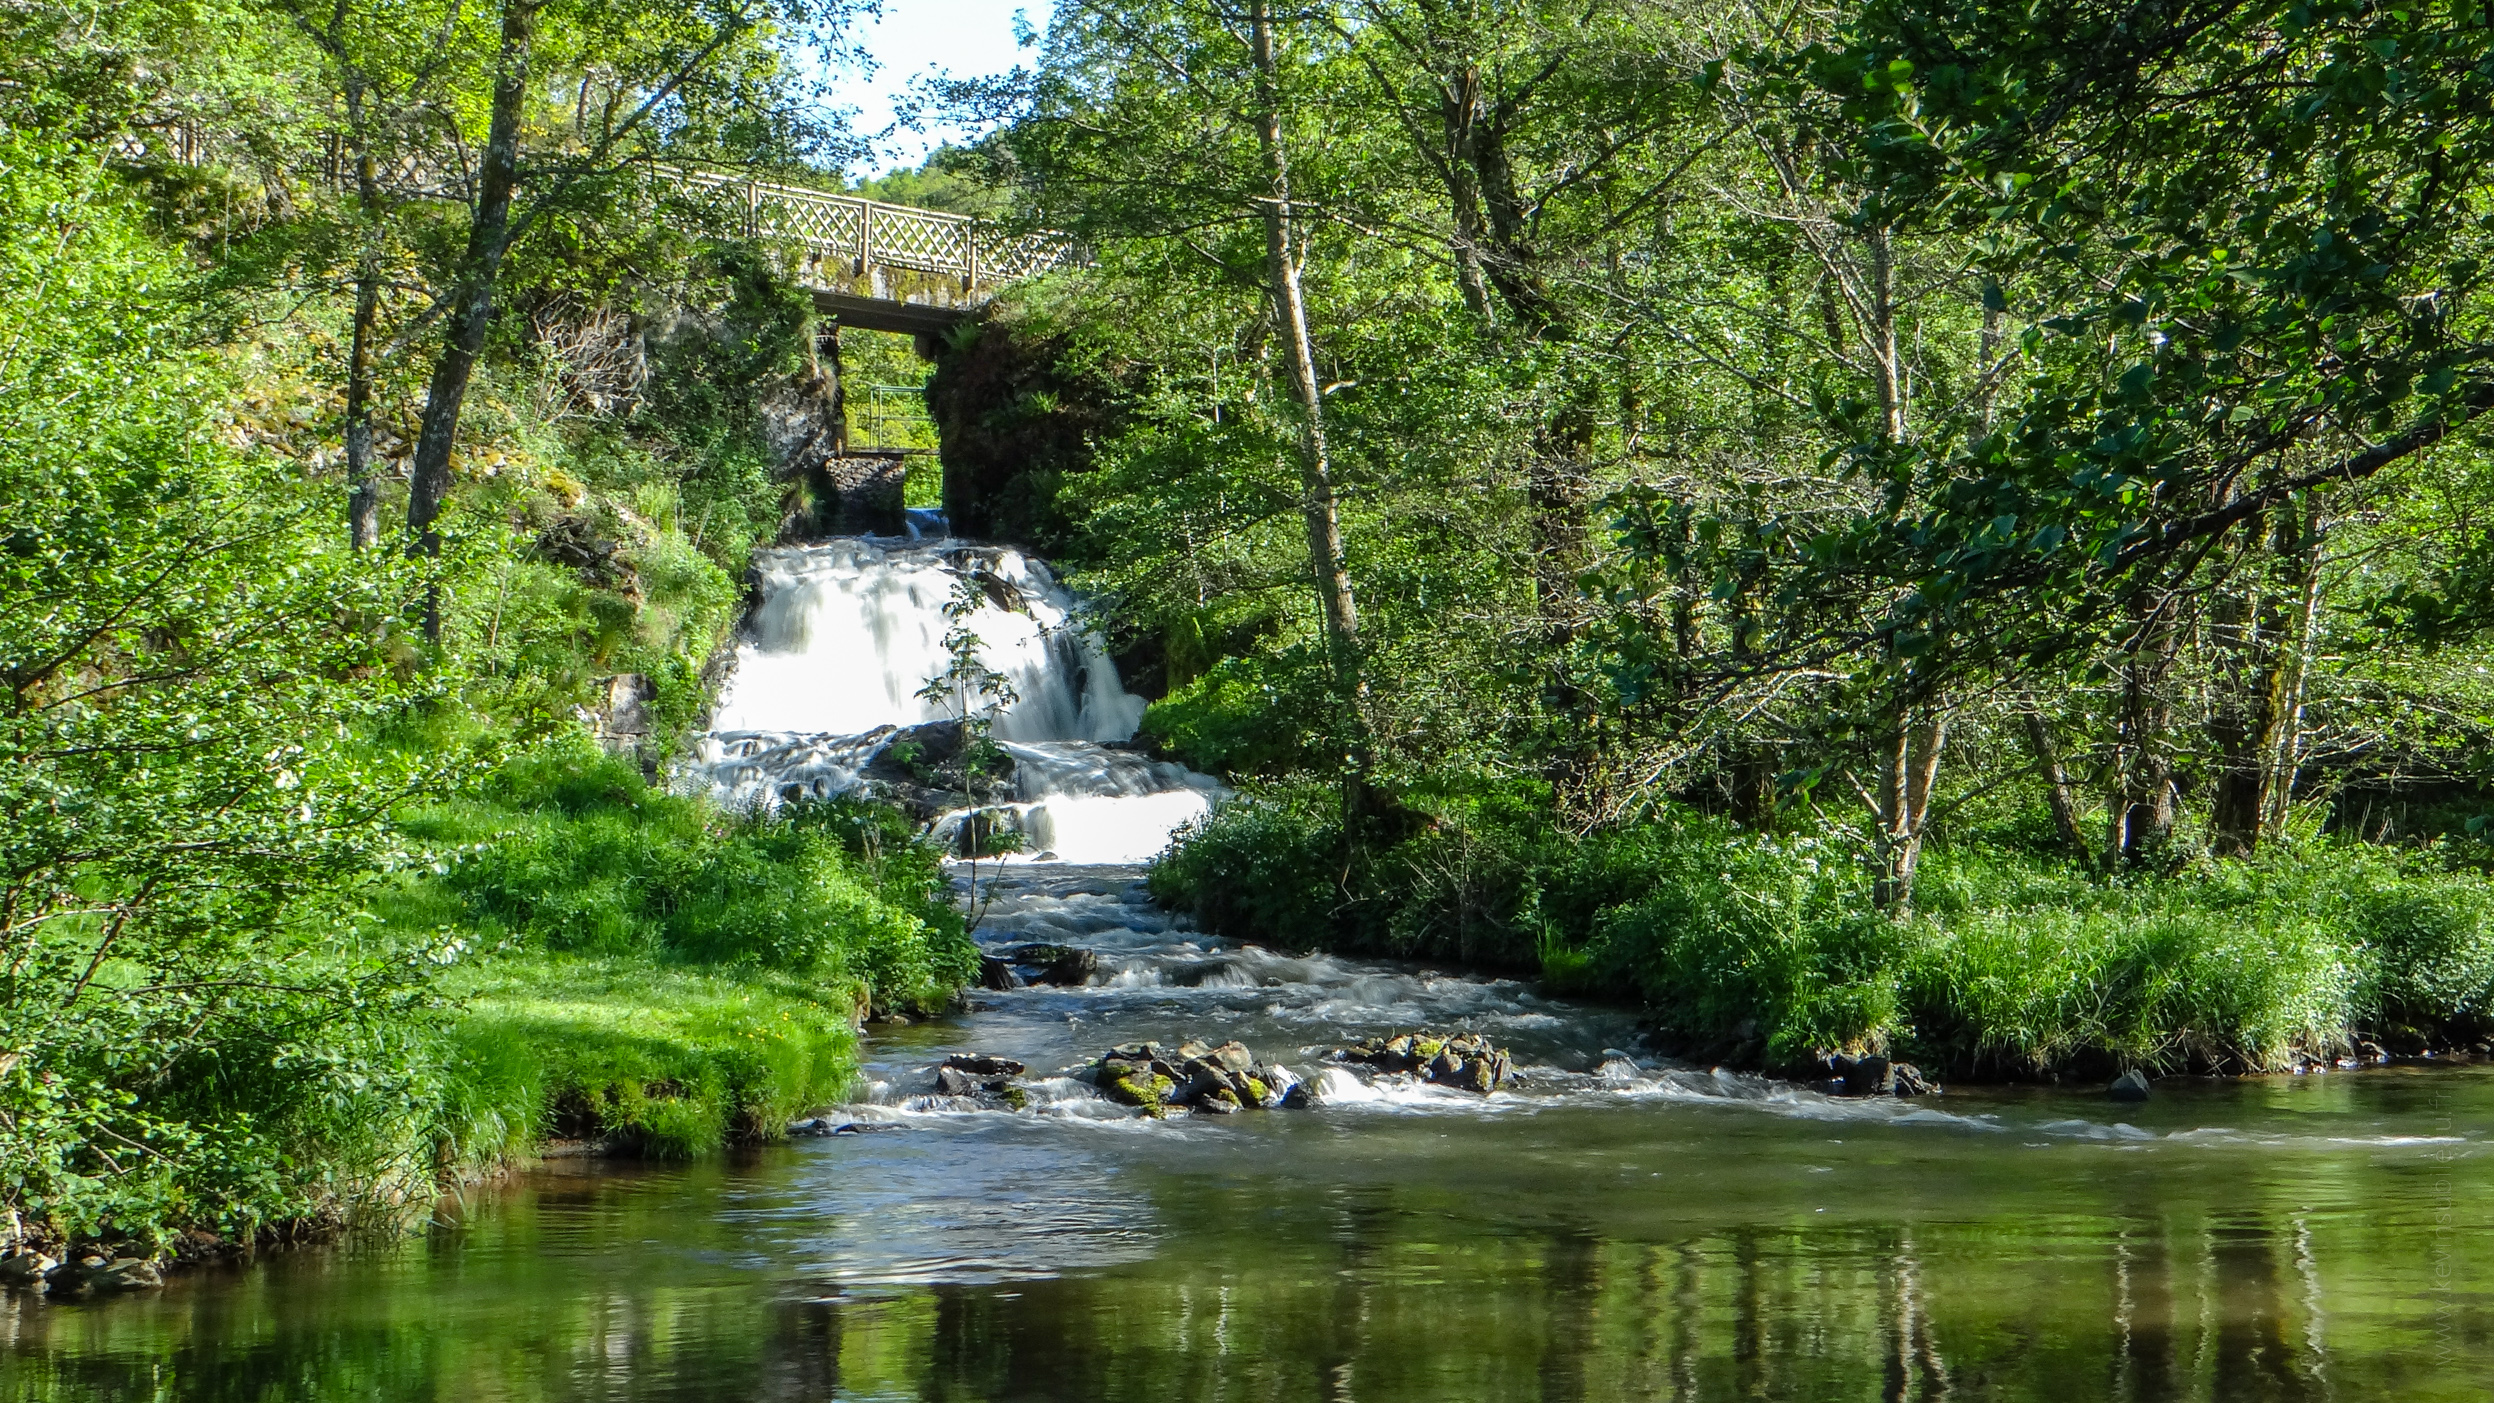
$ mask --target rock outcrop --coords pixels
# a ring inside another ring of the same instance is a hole
[[[1335,1051],[1335,1060],[1372,1066],[1388,1072],[1417,1074],[1432,1083],[1489,1094],[1510,1079],[1513,1067],[1508,1053],[1476,1034],[1466,1033],[1447,1036],[1423,1032],[1386,1038],[1372,1038]]]
[[[73,1252],[69,1261],[58,1261],[42,1252],[26,1247],[0,1258],[0,1286],[65,1296],[159,1288],[165,1283],[157,1260],[138,1256],[106,1256],[104,1252],[89,1250]]]
[[[935,1091],[942,1095],[996,1102],[1016,1111],[1027,1105],[1025,1091],[1015,1083],[1027,1070],[1025,1064],[1013,1059],[982,1054],[955,1054],[946,1058],[935,1070]]]
[[[1112,1049],[1082,1074],[1108,1099],[1156,1117],[1178,1109],[1210,1114],[1227,1114],[1249,1109],[1305,1106],[1312,1100],[1306,1084],[1286,1067],[1258,1062],[1248,1049],[1233,1040],[1216,1047],[1191,1040],[1174,1048],[1151,1042],[1124,1044]]]
[[[1880,1054],[1829,1053],[1817,1058],[1802,1075],[1805,1081],[1823,1094],[1845,1097],[1914,1097],[1941,1093],[1942,1088],[1909,1063],[1895,1062]]]

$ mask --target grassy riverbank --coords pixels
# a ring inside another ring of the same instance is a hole
[[[444,979],[443,992],[457,1009],[441,1041],[447,1074],[443,1113],[458,1160],[472,1166],[524,1160],[555,1140],[590,1141],[612,1151],[664,1158],[689,1158],[733,1143],[778,1139],[790,1118],[844,1095],[857,1067],[852,988],[781,976],[723,973],[625,958],[508,956],[465,968]]]
[[[1529,970],[1556,991],[1644,1005],[1663,1041],[1692,1056],[1769,1069],[1798,1069],[1822,1051],[1880,1049],[1947,1076],[1995,1079],[2106,1075],[2116,1070],[2251,1072],[2351,1054],[2370,1042],[2395,1054],[2474,1045],[2494,1033],[2494,884],[2441,849],[2397,851],[2317,840],[2275,846],[2254,862],[2199,860],[2170,873],[2102,878],[1997,837],[1937,846],[1928,856],[1910,915],[1876,913],[1856,835],[1834,827],[1757,835],[1687,809],[1580,838],[1560,831],[1529,803],[1442,805],[1416,835],[1342,862],[1338,828],[1322,794],[1284,790],[1229,808],[1158,864],[1154,889],[1216,931],[1291,944]]]
[[[450,1014],[442,1034],[445,1127],[467,1162],[529,1154],[548,1138],[592,1139],[627,1152],[684,1157],[735,1140],[775,1139],[792,1115],[841,1095],[855,1069],[854,1023],[872,1007],[918,1011],[947,1002],[977,964],[936,859],[896,813],[864,804],[825,805],[773,818],[726,816],[698,799],[649,788],[631,765],[578,744],[512,767],[477,799],[418,812],[406,825],[441,860],[379,907],[386,923],[405,933],[428,929],[448,934],[453,958],[439,985]]]

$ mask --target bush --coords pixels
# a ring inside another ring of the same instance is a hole
[[[185,1221],[236,1229],[340,1211],[345,1199],[398,1194],[421,1156],[423,1088],[405,1073],[411,954],[370,938],[345,916],[391,855],[388,808],[445,780],[430,764],[371,754],[358,738],[457,683],[457,668],[414,669],[406,622],[434,567],[390,551],[350,557],[340,538],[333,492],[263,445],[275,428],[226,359],[204,349],[199,288],[181,258],[153,241],[99,154],[0,126],[0,637],[0,887],[0,1243],[30,1229],[150,1239]]]
[[[1253,936],[1297,948],[1348,948],[1340,917],[1348,895],[1339,878],[1344,850],[1337,803],[1321,786],[1275,786],[1228,804],[1181,832],[1170,851],[1153,864],[1148,879],[1151,892],[1164,904],[1186,908],[1202,929],[1221,936]]]
[[[1645,898],[1614,910],[1595,927],[1588,957],[1592,967],[1660,1011],[1666,1030],[1687,1042],[1729,1046],[1741,1060],[1793,1061],[1816,1049],[1883,1045],[1898,1021],[1896,975],[1912,931],[1870,912],[1857,866],[1807,840],[1789,841],[1737,833],[1714,821],[1679,815],[1646,842]]]
[[[1927,853],[1914,916],[1897,920],[1871,910],[1866,874],[1851,833],[1762,835],[1683,809],[1579,838],[1554,828],[1530,785],[1451,787],[1410,797],[1425,819],[1397,841],[1348,847],[1327,790],[1304,784],[1261,789],[1189,832],[1153,870],[1154,892],[1216,932],[1347,951],[1535,968],[1555,991],[1642,1002],[1667,1040],[1706,1058],[1795,1069],[1821,1051],[1884,1050],[1956,1076],[2092,1075],[2134,1065],[2165,1071],[2261,1071],[2340,1053],[2368,1035],[2399,1051],[2482,1038],[2494,1024],[2494,880],[2440,868],[2431,852],[2401,860],[2356,846],[2274,847],[2254,863],[2204,863],[2172,876],[2100,880],[2024,848],[1969,845]]]
[[[1928,937],[1901,976],[1914,1053],[1954,1071],[2025,1077],[2059,1071],[2103,1072],[2133,1066],[2169,1071],[2260,1071],[2285,1067],[2298,1050],[2321,1056],[2344,1048],[2356,1010],[2354,973],[2344,945],[2315,923],[2273,906],[2243,911],[2194,906],[2187,895],[2168,909],[2121,904],[2088,912],[2042,908],[1988,910],[1920,923]]]
[[[1287,773],[1321,758],[1322,741],[1303,724],[1303,718],[1327,714],[1329,686],[1321,658],[1290,656],[1272,661],[1230,657],[1151,704],[1141,722],[1141,733],[1192,768],[1236,777]]]
[[[2387,1023],[2407,1029],[2439,1029],[2449,1036],[2478,1040],[2494,1032],[2494,884],[2471,873],[2452,873],[2375,885],[2360,892],[2352,903],[2352,929],[2359,941],[2368,988],[2365,1004]]]

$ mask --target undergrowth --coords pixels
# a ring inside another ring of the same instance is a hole
[[[2279,845],[2250,862],[2203,860],[2173,875],[2105,878],[2010,847],[1966,843],[1929,852],[1911,916],[1875,913],[1862,857],[1844,830],[1756,834],[1688,809],[1580,837],[1556,829],[1528,791],[1420,795],[1414,835],[1347,857],[1337,814],[1322,791],[1279,787],[1229,806],[1187,835],[1153,868],[1154,892],[1217,932],[1314,947],[1534,971],[1555,991],[1643,1004],[1664,1041],[1689,1054],[1767,1068],[1796,1068],[1823,1051],[1881,1049],[1951,1075],[2010,1079],[2095,1074],[2111,1069],[2260,1071],[2342,1054],[2371,1039],[2394,1053],[2472,1044],[2494,1032],[2494,882],[2428,849],[2403,852],[2318,840]]]
[[[452,1011],[444,1035],[445,1127],[463,1158],[516,1155],[550,1135],[603,1138],[615,1147],[664,1156],[699,1153],[732,1139],[774,1138],[791,1114],[839,1095],[854,1070],[853,1020],[870,1008],[924,1009],[944,1003],[976,971],[976,953],[949,898],[939,859],[894,811],[857,802],[798,806],[771,817],[725,814],[705,801],[647,785],[633,765],[574,740],[507,768],[475,799],[423,809],[406,824],[437,860],[380,904],[386,925],[411,935],[429,929],[456,961],[439,988]]]
[[[792,1116],[842,1095],[855,1069],[854,1006],[845,990],[781,976],[731,974],[624,959],[520,955],[477,963],[446,978],[443,990],[461,1009],[445,1033],[444,1120],[458,1159],[472,1164],[519,1158],[551,1139],[597,1137],[620,1149],[656,1157],[690,1157],[738,1140],[773,1139]]]

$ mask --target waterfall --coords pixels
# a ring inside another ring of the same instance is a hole
[[[755,553],[758,600],[714,716],[681,780],[734,807],[771,809],[788,800],[860,792],[904,803],[948,843],[999,829],[1021,834],[1020,860],[1131,864],[1155,855],[1178,826],[1204,815],[1225,792],[1213,778],[1119,747],[1132,738],[1147,703],[1126,691],[1101,641],[1044,564],[1010,548],[877,538],[850,538]],[[977,636],[979,661],[1011,684],[1016,699],[996,717],[991,734],[1011,762],[1010,792],[961,791],[928,765],[957,755],[961,739],[948,710],[918,694],[949,663],[946,608],[966,581],[978,591],[979,605],[960,622]]]

